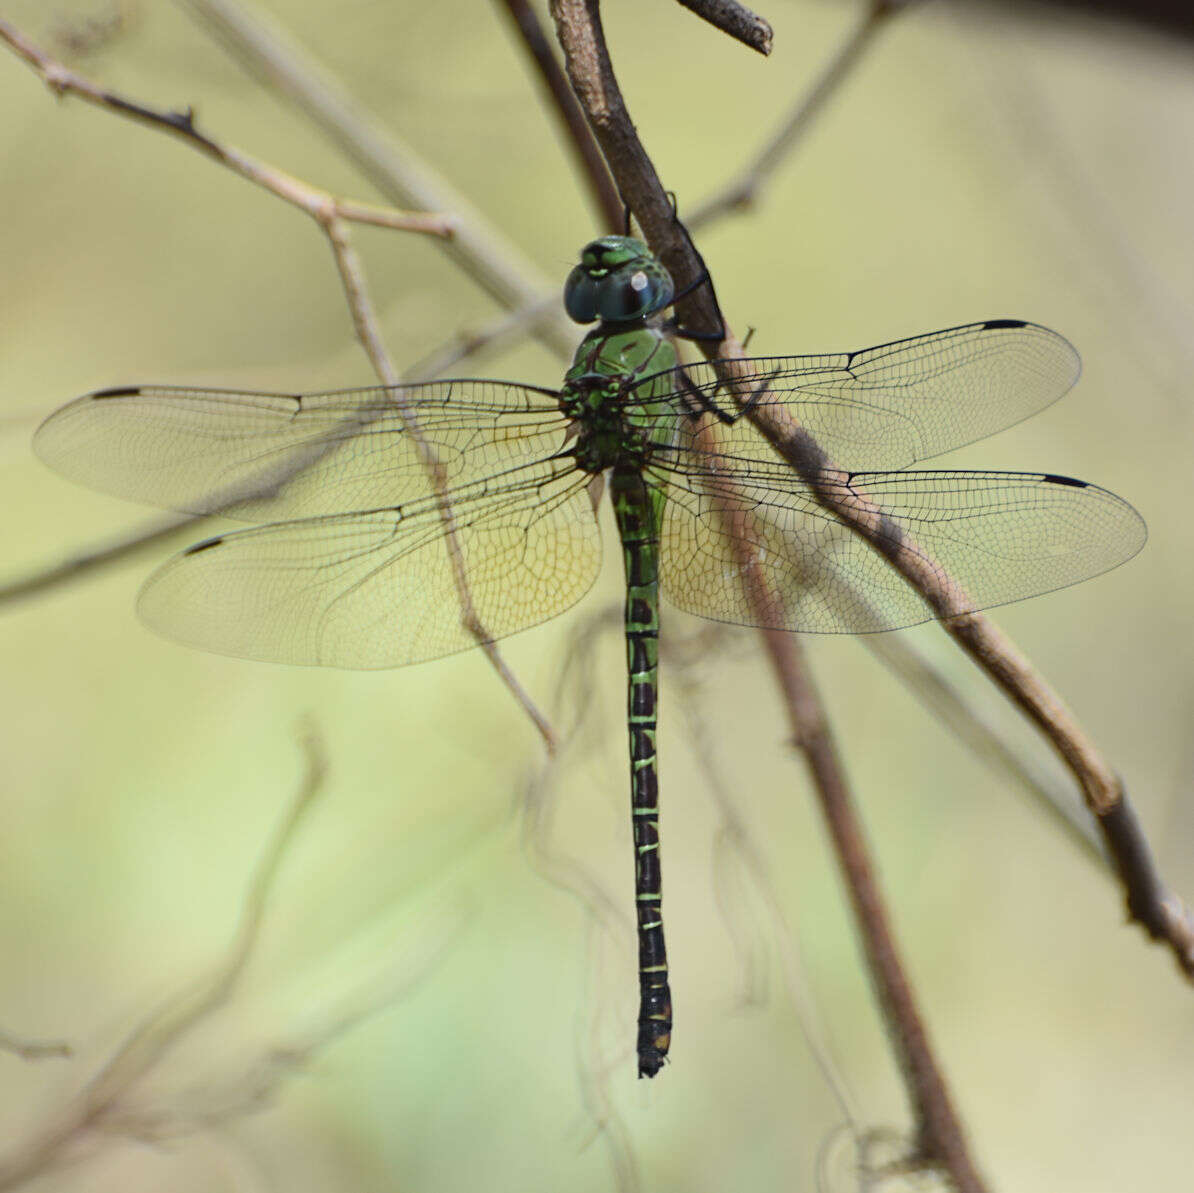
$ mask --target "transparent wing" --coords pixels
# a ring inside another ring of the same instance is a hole
[[[831,355],[753,358],[745,361],[745,377],[736,387],[743,401],[757,392],[759,405],[780,404],[808,430],[836,465],[850,469],[900,469],[995,433],[1048,406],[1071,388],[1081,371],[1078,355],[1066,339],[1045,327],[1013,320],[995,320],[939,331],[851,353]],[[712,363],[685,366],[688,383],[682,383],[677,372],[673,388],[677,400],[690,408],[705,402],[733,414],[736,405],[721,387]],[[744,418],[718,431],[725,456],[772,463],[776,455]],[[692,435],[687,419],[681,433]]]
[[[389,509],[271,524],[206,540],[173,558],[150,577],[140,595],[138,610],[145,623],[164,636],[200,649],[257,660],[366,669],[397,666],[432,659],[477,645],[465,624],[440,507],[432,500]],[[573,605],[592,586],[600,561],[600,540],[584,476],[565,461],[551,461],[466,487],[453,495],[454,538],[475,614],[492,640],[540,623]]]
[[[934,618],[932,609],[867,542],[826,513],[784,465],[720,474],[696,470],[656,473],[669,484],[662,543],[662,591],[680,609],[717,620],[805,632],[860,633],[901,628]],[[961,585],[975,611],[1062,588],[1101,573],[1131,558],[1143,545],[1147,531],[1133,507],[1106,490],[1071,479],[1036,473],[934,471],[858,473],[850,477],[851,488],[862,491],[898,525],[887,537],[901,536],[931,563],[937,574]],[[761,606],[747,601],[742,582],[757,567]],[[748,549],[745,555],[726,530],[732,524]]]
[[[419,438],[434,452],[449,486],[461,485],[548,456],[562,444],[566,423],[551,392],[499,381],[451,381],[295,395],[142,386],[102,391],[79,398],[51,415],[34,436],[35,451],[46,463],[73,480],[113,495],[192,513],[221,512],[250,522],[307,517],[395,505],[433,493],[419,450]]]

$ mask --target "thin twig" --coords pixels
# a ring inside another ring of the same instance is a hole
[[[255,73],[263,76],[286,96],[394,203],[432,210],[453,211],[456,221],[453,238],[441,242],[446,252],[505,309],[524,309],[540,299],[545,288],[537,268],[463,197],[426,165],[394,132],[356,102],[337,79],[267,15],[244,0],[176,0],[210,30]],[[532,334],[548,347],[570,358],[576,342],[575,330],[560,310],[553,320],[531,324]]]
[[[863,951],[874,988],[914,1106],[917,1128],[916,1151],[906,1162],[911,1168],[930,1167],[946,1173],[958,1193],[985,1193],[986,1186],[970,1158],[966,1139],[899,956],[863,831],[818,694],[808,674],[796,635],[767,629],[768,654],[784,697],[794,746],[803,755],[831,837],[864,946]]]
[[[858,65],[880,29],[887,24],[886,16],[907,5],[891,0],[870,0],[862,16],[833,54],[811,86],[806,90],[761,149],[736,177],[686,215],[685,221],[691,232],[731,211],[744,209],[754,202],[760,189],[811,126],[826,104]]]
[[[770,54],[772,47],[773,30],[768,22],[735,0],[679,0],[680,4],[724,32],[765,56]]]
[[[556,57],[554,49],[528,0],[501,0],[537,70],[546,98],[559,119],[581,174],[587,180],[590,199],[595,208],[599,223],[609,232],[620,232],[624,217],[624,208],[600,151]]]

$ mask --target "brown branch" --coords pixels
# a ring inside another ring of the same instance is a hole
[[[852,485],[849,473],[833,464],[787,410],[776,403],[754,407],[750,420],[807,485],[816,502],[868,542],[921,595],[951,637],[1043,734],[1077,781],[1089,811],[1094,815],[1123,889],[1128,917],[1141,925],[1152,939],[1167,944],[1184,976],[1194,979],[1194,920],[1183,901],[1167,889],[1157,873],[1150,848],[1127,801],[1124,785],[1069,709],[1012,641],[981,612],[975,612],[967,593],[861,490]],[[736,402],[743,396],[735,390],[736,360],[724,361],[724,375]]]
[[[901,968],[867,860],[864,841],[852,814],[846,786],[815,693],[799,670],[792,636],[769,630],[763,634],[795,728],[834,839],[867,953],[868,963],[916,1113],[919,1159],[942,1168],[963,1193],[982,1193],[984,1187],[969,1158],[964,1138]],[[606,48],[596,0],[550,0],[570,79],[620,187],[653,246],[671,253],[687,272],[676,274],[679,285],[700,275],[699,255],[679,227],[653,165],[639,141],[622,98]],[[701,309],[701,294],[710,287],[699,287],[693,306]],[[704,298],[706,318],[712,313],[712,300]]]
[[[1009,639],[973,606],[959,586],[904,535],[892,532],[892,523],[864,493],[851,487],[849,473],[832,463],[782,404],[759,399],[757,388],[734,384],[741,347],[728,332],[718,349],[719,371],[729,394],[741,405],[751,393],[756,401],[748,417],[781,456],[789,462],[823,508],[870,543],[927,602],[950,635],[1044,734],[1076,779],[1089,810],[1100,820],[1126,800],[1121,781],[1066,707]],[[571,79],[621,186],[654,249],[661,253],[681,288],[700,275],[699,259],[674,218],[659,181],[631,125],[604,46],[596,0],[553,0],[553,8]],[[1183,902],[1165,888],[1155,871],[1148,846],[1128,813],[1114,819],[1114,832],[1099,824],[1123,887],[1128,914],[1154,938],[1168,945],[1183,973],[1194,978],[1194,920]],[[708,302],[709,287],[698,287],[693,305]]]
[[[620,193],[642,228],[649,244],[667,267],[681,290],[701,276],[704,264],[673,213],[671,202],[636,134],[608,58],[597,0],[551,0],[550,6],[571,84],[615,177]],[[677,312],[683,325],[695,329],[716,329],[722,324],[709,287],[700,285],[679,304]]]
[[[680,4],[730,36],[766,56],[771,53],[773,32],[768,22],[735,0],[679,0]]]
[[[590,200],[596,210],[599,224],[612,233],[620,231],[623,224],[624,208],[603,157],[556,57],[554,49],[528,0],[501,0],[538,72],[544,91],[570,145],[579,171],[587,181]]]
[[[871,0],[862,16],[822,69],[819,75],[792,108],[765,144],[736,177],[686,216],[686,222],[691,232],[730,211],[748,208],[756,199],[759,191],[824,109],[825,105],[857,67],[879,30],[887,24],[886,16],[908,5],[895,0]]]

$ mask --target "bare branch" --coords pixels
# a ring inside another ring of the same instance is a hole
[[[808,130],[825,105],[857,67],[878,31],[887,24],[885,17],[906,5],[890,0],[871,0],[860,19],[823,68],[821,73],[792,108],[763,147],[733,180],[686,216],[687,226],[693,231],[731,210],[741,210],[754,202],[761,188]]]
[[[611,232],[620,231],[623,220],[623,206],[603,158],[555,55],[554,47],[545,34],[534,10],[527,0],[501,0],[537,69],[548,100],[559,121],[571,147],[579,171],[588,184],[589,196],[598,216],[598,222]]]
[[[947,1173],[957,1193],[985,1193],[987,1187],[970,1158],[967,1142],[903,967],[862,829],[820,698],[808,674],[796,635],[767,629],[768,652],[788,710],[793,745],[803,755],[827,825],[864,946],[864,954],[874,988],[913,1103],[917,1125],[916,1153],[905,1162],[909,1168],[931,1167]]]
[[[772,48],[773,30],[768,22],[735,0],[679,0],[680,4],[735,39],[764,55],[769,55]]]
[[[833,464],[781,403],[756,402],[747,416],[808,486],[814,499],[836,518],[868,541],[927,602],[945,629],[1043,733],[1077,780],[1089,810],[1096,816],[1121,881],[1130,917],[1140,923],[1152,938],[1168,944],[1183,974],[1194,979],[1194,921],[1182,901],[1165,888],[1155,873],[1147,844],[1135,829],[1134,816],[1116,816],[1113,833],[1100,823],[1125,798],[1121,781],[1070,712],[1022,654],[983,614],[974,612],[966,594],[928,555],[897,530],[865,493],[850,486],[849,473]],[[699,275],[695,251],[678,230],[661,185],[628,117],[603,42],[596,0],[553,0],[553,9],[573,84],[623,190],[657,252],[671,252],[685,272],[675,275],[680,286]],[[717,348],[720,375],[735,401],[744,405],[749,393],[734,378],[743,350],[726,328],[726,338]],[[714,347],[702,346],[711,357]]]

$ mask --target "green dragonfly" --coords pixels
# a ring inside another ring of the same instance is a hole
[[[795,631],[859,633],[909,626],[933,617],[929,604],[891,570],[877,549],[824,512],[807,483],[737,413],[741,405],[779,404],[809,432],[852,490],[863,490],[914,548],[966,589],[975,610],[1043,593],[1101,573],[1131,557],[1145,541],[1144,523],[1130,505],[1103,489],[1049,473],[906,471],[908,466],[1009,426],[1059,398],[1078,378],[1079,360],[1067,341],[1045,327],[996,319],[843,354],[758,358],[738,363],[738,403],[729,401],[712,363],[680,366],[662,314],[676,299],[672,278],[641,241],[608,235],[586,245],[564,288],[566,311],[577,323],[592,323],[559,390],[493,380],[449,380],[304,395],[147,386],[112,388],[81,397],[50,416],[34,439],[40,458],[72,479],[118,496],[198,514],[217,513],[262,525],[208,538],[163,564],[141,589],[138,611],[151,628],[190,646],[260,661],[380,669],[438,658],[537,625],[574,605],[594,584],[601,556],[596,510],[602,478],[607,478],[626,572],[625,629],[640,990],[637,1048],[639,1076],[654,1076],[665,1062],[673,1026],[661,908],[656,741],[659,593],[688,612],[712,619]]]

